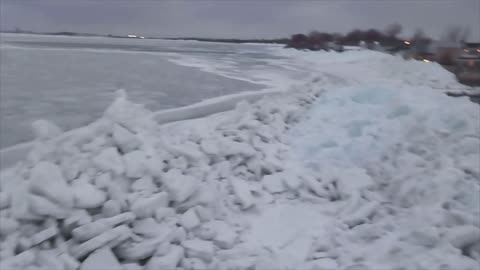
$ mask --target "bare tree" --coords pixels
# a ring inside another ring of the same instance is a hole
[[[443,65],[455,65],[459,52],[457,48],[463,40],[466,34],[465,30],[460,26],[450,26],[445,32],[441,40],[441,46],[437,49],[435,58],[437,62]]]
[[[333,33],[332,36],[333,41],[336,42],[341,42],[343,39],[344,38],[342,34],[340,33]]]
[[[365,33],[362,31],[358,29],[354,29],[354,30],[350,32],[345,36],[344,41],[346,44],[353,45],[358,45],[358,44],[360,41],[365,39]]]
[[[462,38],[462,27],[458,26],[452,26],[448,28],[444,34],[442,39],[443,41],[454,42],[460,42],[460,41]]]
[[[385,34],[389,37],[395,37],[402,32],[402,26],[398,23],[393,23],[386,27],[385,32]]]
[[[290,40],[287,46],[290,47],[300,49],[305,49],[309,47],[309,39],[306,35],[302,34],[294,34],[296,35],[292,35]]]
[[[319,43],[323,41],[322,37],[324,37],[321,35],[323,34],[318,31],[311,31],[308,35],[308,37],[310,41],[311,42],[315,43]]]
[[[382,33],[379,31],[375,29],[369,29],[365,34],[365,41],[369,43],[372,43],[376,41],[380,41],[383,37]]]
[[[471,28],[468,26],[466,26],[466,28],[465,26],[461,35],[461,41],[464,42],[470,37],[471,32]]]
[[[313,31],[309,33],[309,35],[310,49],[315,50],[328,50],[328,42],[334,39],[332,35],[328,33],[324,33],[316,31]]]
[[[425,54],[428,50],[431,40],[425,34],[422,29],[417,29],[412,37],[410,41],[412,45],[412,51],[417,54]]]
[[[422,29],[417,29],[411,39],[411,42],[415,43],[415,41],[418,41],[426,38],[425,35],[425,34]]]

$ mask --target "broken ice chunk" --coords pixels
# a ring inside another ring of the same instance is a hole
[[[97,152],[108,144],[107,138],[104,136],[99,136],[101,137],[96,137],[91,141],[81,146],[81,150],[84,152],[92,152],[96,153]]]
[[[76,209],[71,212],[69,217],[64,220],[63,225],[63,229],[67,232],[71,233],[72,230],[76,227],[80,226],[85,225],[92,222],[92,218],[86,210],[82,209]]]
[[[164,167],[165,165],[161,159],[156,155],[151,155],[147,158],[146,162],[146,166],[148,174],[154,177],[158,178],[162,176]],[[144,151],[148,152],[147,150]]]
[[[210,220],[214,218],[214,209],[211,208],[213,207],[206,207],[198,205],[198,206],[195,207],[195,211],[200,221],[205,222]]]
[[[354,213],[345,217],[344,216],[343,222],[349,226],[349,227],[353,227],[361,224],[367,221],[374,214],[378,207],[378,202],[367,202],[359,209]]]
[[[16,250],[20,243],[20,232],[16,231],[5,236],[0,244],[0,264],[7,258],[13,257],[16,253]],[[2,269],[1,266],[0,269]]]
[[[77,178],[79,176],[81,168],[80,169],[81,163],[73,158],[66,158],[61,160],[61,169],[63,174],[68,182],[70,182]]]
[[[64,269],[64,265],[63,261],[58,258],[56,252],[52,250],[39,250],[36,255],[36,263],[48,269]]]
[[[180,157],[169,160],[168,164],[169,164],[171,168],[174,168],[179,170],[182,171],[186,170],[188,167],[188,162],[186,158],[182,156],[180,156]]]
[[[29,204],[29,208],[34,214],[42,216],[50,216],[55,217],[60,219],[65,218],[69,215],[70,209],[65,208],[60,205],[53,202],[43,197],[32,194],[29,194],[28,199]]]
[[[192,257],[198,258],[203,260],[206,262],[210,262],[212,259],[215,252],[215,248],[212,242],[208,241],[193,239],[195,240],[187,240],[182,243],[182,244],[186,251],[187,256]]]
[[[115,124],[113,128],[113,139],[118,148],[124,153],[127,153],[135,150],[139,148],[141,144],[140,140],[132,133],[128,130],[121,126],[117,124]]]
[[[105,173],[103,173],[99,175],[94,178],[94,183],[97,188],[103,189],[108,187],[112,180],[112,178],[109,172]]]
[[[235,178],[231,178],[231,183],[233,188],[234,194],[244,210],[245,209],[252,207],[254,203],[254,199],[251,193],[251,191],[247,183],[240,179]]]
[[[155,211],[154,216],[158,223],[162,222],[165,218],[170,217],[175,215],[175,211],[171,208],[165,207],[158,207]]]
[[[79,241],[84,241],[92,238],[106,232],[115,226],[120,224],[132,222],[136,217],[130,212],[128,212],[112,217],[98,220],[92,223],[87,224],[74,229],[72,232],[73,238]]]
[[[172,170],[165,174],[162,181],[166,188],[170,196],[170,199],[176,202],[183,202],[189,198],[198,188],[198,181],[194,178],[188,175],[184,175],[175,170]]]
[[[198,217],[193,208],[192,208],[188,210],[181,216],[180,220],[180,224],[188,231],[200,225],[200,221]]]
[[[132,227],[133,232],[139,235],[149,238],[158,236],[158,235],[164,227],[160,224],[155,221],[155,219],[151,218],[147,218],[143,219],[138,219],[132,222]]]
[[[303,183],[302,178],[297,175],[293,174],[285,173],[282,177],[284,183],[290,190],[294,191],[298,189],[302,184]]]
[[[2,209],[6,208],[10,206],[10,194],[9,194],[6,192],[0,192],[0,209]]]
[[[62,261],[65,268],[65,270],[76,270],[79,268],[80,264],[77,260],[66,253],[61,253],[63,254],[58,255],[60,260]]]
[[[123,159],[125,164],[127,177],[132,178],[141,178],[145,173],[147,169],[146,166],[146,157],[144,152],[142,151],[134,151],[128,153],[123,156]]]
[[[184,251],[182,247],[176,245],[172,245],[168,253],[166,255],[159,257],[156,256],[151,258],[145,266],[145,270],[171,269],[175,269],[180,262],[180,261],[184,256]]]
[[[154,216],[155,210],[159,207],[168,207],[169,197],[166,192],[161,192],[151,196],[147,198],[139,198],[135,200],[131,208],[132,212],[139,218],[145,218]]]
[[[216,230],[216,233],[213,239],[215,244],[219,247],[225,249],[229,249],[233,247],[236,241],[237,237],[237,235],[234,229],[230,225],[225,222],[221,221],[214,221],[214,226]]]
[[[110,217],[118,215],[122,212],[122,208],[120,202],[116,200],[107,200],[103,205],[102,210],[102,214],[106,217]]]
[[[37,164],[31,171],[30,179],[31,179],[29,188],[31,192],[38,195],[47,197],[50,200],[59,204],[63,207],[68,208],[73,208],[74,199],[73,194],[71,190],[63,177],[59,167],[53,163],[42,161]]]
[[[108,172],[110,171],[117,175],[121,175],[124,171],[124,164],[122,159],[116,148],[112,147],[111,147],[103,149],[100,153],[100,154],[93,158],[93,163],[101,170]]]
[[[156,192],[157,188],[157,186],[155,185],[151,176],[145,176],[140,179],[136,180],[131,186],[132,191],[136,192],[140,192],[144,195],[148,196]]]
[[[447,238],[452,245],[457,248],[461,249],[467,246],[475,243],[479,241],[480,241],[480,229],[474,226],[470,225],[465,225],[461,226],[457,226],[453,228],[450,229],[447,234]]]
[[[335,270],[339,269],[339,267],[338,263],[334,260],[330,258],[323,258],[315,260],[314,260],[307,263],[306,269],[313,270],[318,270],[322,269],[329,270]]]
[[[29,265],[33,264],[35,260],[35,251],[34,249],[30,249],[12,257],[6,259],[0,260],[0,269],[24,269]]]
[[[207,265],[201,260],[197,258],[184,258],[181,263],[181,266],[186,270],[207,270]]]
[[[109,223],[104,220],[97,220],[97,221],[75,228],[72,232],[73,238],[78,241],[85,241],[101,234],[111,229],[112,227]]]
[[[186,163],[188,164],[197,163],[205,159],[205,155],[200,151],[198,145],[192,142],[186,141],[180,145],[168,144],[167,145],[164,141],[163,143],[163,147],[169,152],[175,155],[176,156],[184,158]]]
[[[113,253],[110,248],[106,247],[99,249],[94,252],[87,257],[82,263],[79,270],[98,270],[102,269],[115,270],[123,270],[123,269],[118,260]]]
[[[15,219],[6,217],[0,217],[1,220],[0,225],[0,235],[5,236],[6,236],[12,233],[18,229],[19,225],[19,224]]]
[[[31,246],[34,246],[39,244],[53,237],[59,233],[59,231],[57,227],[55,226],[51,226],[53,227],[48,228],[37,233],[33,235],[30,239]]]
[[[282,179],[279,175],[275,174],[273,175],[267,175],[263,177],[262,182],[263,185],[265,189],[271,193],[280,193],[285,191],[287,189],[286,188],[283,183]]]
[[[124,263],[123,265],[122,263],[123,270],[142,270],[143,268],[142,266],[137,263]]]
[[[317,196],[327,198],[329,197],[329,194],[327,190],[323,188],[322,184],[312,177],[305,177],[304,182],[307,188],[317,195]]]
[[[81,258],[87,255],[93,251],[98,249],[104,246],[109,245],[111,248],[117,245],[126,240],[130,237],[131,233],[130,229],[126,225],[121,225],[103,233],[77,246],[72,247],[72,251],[73,256],[77,258]]]
[[[132,261],[136,261],[144,259],[152,256],[156,250],[158,246],[162,243],[169,243],[173,237],[176,229],[164,225],[161,229],[160,233],[157,237],[145,241],[130,243],[126,243],[123,245],[118,246],[115,250],[117,255],[122,259]]]
[[[107,197],[105,193],[97,188],[93,185],[86,181],[75,181],[72,185],[73,192],[75,200],[75,206],[78,208],[95,208],[101,206],[105,201]]]
[[[214,222],[203,223],[199,228],[196,229],[195,234],[198,237],[203,240],[212,240],[215,236],[217,232],[216,227]]]

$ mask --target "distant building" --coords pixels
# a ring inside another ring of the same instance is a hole
[[[476,42],[478,43],[463,43],[462,50],[460,53],[459,59],[476,59],[480,58],[480,42]]]
[[[480,42],[478,43],[464,43],[458,57],[457,56],[456,62],[455,73],[459,82],[470,85],[480,85]]]
[[[435,60],[439,63],[443,65],[455,65],[456,61],[457,57],[458,58],[462,51],[462,45],[460,42],[438,41],[433,44],[433,48],[435,52]]]

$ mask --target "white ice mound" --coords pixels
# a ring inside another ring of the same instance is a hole
[[[473,269],[478,256],[474,242],[478,239],[480,230],[480,203],[480,180],[476,169],[470,169],[469,163],[480,161],[480,117],[478,105],[467,100],[450,98],[441,92],[430,88],[405,86],[394,88],[388,84],[369,84],[339,89],[321,96],[304,121],[290,132],[291,155],[305,162],[318,178],[316,182],[311,180],[304,182],[318,194],[338,191],[339,199],[347,202],[338,210],[338,218],[342,223],[332,234],[339,243],[337,261],[341,269],[370,269],[397,268],[411,269],[422,268],[429,269],[452,268]],[[362,258],[360,262],[354,258]]]
[[[93,162],[98,168],[99,169],[105,172],[111,172],[117,175],[121,175],[125,170],[124,162],[119,154],[117,149],[113,147],[108,147],[110,148],[104,148],[98,155],[93,158]]]
[[[71,187],[73,190],[75,201],[75,206],[78,208],[95,208],[99,207],[106,201],[107,197],[106,193],[104,191],[100,190],[85,180],[80,180],[78,181],[74,181]]]
[[[145,109],[143,105],[135,104],[129,101],[125,90],[118,90],[116,99],[110,107],[104,112],[104,117],[114,122],[119,124],[125,128],[131,131],[137,131],[138,129],[145,128],[150,126],[154,123],[152,119],[152,112]]]
[[[58,266],[62,269],[92,269],[109,265],[114,268],[135,268],[141,264],[147,269],[172,269],[178,267],[209,269],[224,265],[232,265],[230,261],[215,259],[215,251],[232,249],[241,242],[240,233],[246,226],[236,223],[231,211],[241,211],[274,199],[269,192],[253,182],[262,181],[264,174],[276,172],[282,168],[281,151],[286,150],[280,138],[287,126],[293,123],[292,112],[303,109],[304,103],[297,101],[302,95],[279,97],[280,105],[274,100],[262,100],[262,105],[241,104],[234,111],[213,117],[211,123],[184,124],[179,134],[173,129],[156,125],[150,113],[141,106],[131,103],[124,92],[119,92],[119,96],[99,120],[76,131],[58,135],[50,124],[38,124],[38,141],[29,156],[28,162],[20,163],[6,174],[7,179],[0,182],[0,203],[2,218],[6,218],[0,229],[2,259],[6,257],[8,265],[24,268],[34,265],[41,267]],[[65,254],[65,259],[48,258],[48,253],[33,259],[27,251],[40,249]]]
[[[40,162],[32,169],[30,177],[30,191],[34,194],[38,195],[43,196],[53,202],[60,205],[61,207],[72,208],[74,203],[74,197],[72,191],[69,187],[61,172],[59,167],[52,163],[45,161]]]
[[[80,270],[95,270],[104,269],[119,270],[123,270],[123,268],[120,264],[117,259],[109,248],[102,248],[92,253],[83,263],[80,268]]]

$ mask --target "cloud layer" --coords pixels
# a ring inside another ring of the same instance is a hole
[[[135,33],[145,35],[168,37],[188,36],[249,38],[264,37],[281,37],[300,32],[307,32],[314,29],[322,31],[346,32],[354,28],[366,28],[375,27],[381,29],[393,22],[400,22],[404,27],[404,33],[408,35],[418,28],[423,28],[430,36],[439,37],[448,26],[455,25],[470,27],[473,39],[480,39],[480,0],[474,0],[338,0],[302,0],[298,1],[276,0],[157,0],[84,0],[80,1],[68,0],[44,0],[40,1],[22,0],[0,0],[0,25],[3,30],[10,30],[18,27],[26,30],[43,31],[73,31],[89,33],[107,33],[120,34]]]

